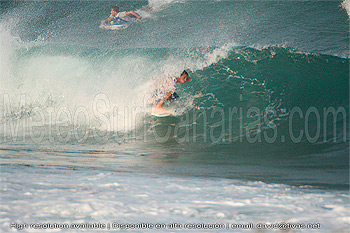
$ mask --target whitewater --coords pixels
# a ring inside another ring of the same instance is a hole
[[[0,28],[0,78],[0,232],[112,232],[123,230],[134,232],[152,231],[167,232],[253,232],[261,230],[290,230],[294,232],[348,232],[349,221],[349,1],[246,1],[142,0],[134,1],[1,1]],[[150,115],[157,102],[154,96],[155,80],[160,77],[176,77],[186,69],[193,82],[175,85],[179,98],[165,104],[174,113],[174,117],[158,118]],[[120,30],[103,30],[99,25],[110,15],[110,8],[116,4],[124,11],[133,10],[143,17]]]

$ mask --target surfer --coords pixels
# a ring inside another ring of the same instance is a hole
[[[141,19],[141,16],[135,12],[133,11],[129,11],[119,12],[119,7],[117,6],[113,6],[111,10],[111,15],[106,19],[102,25],[104,25],[113,21],[117,21],[121,19],[121,20],[128,21],[126,18],[128,17],[126,16],[132,15],[139,19]]]
[[[179,97],[175,91],[175,87],[173,87],[175,83],[179,83],[183,84],[187,82],[191,82],[192,80],[188,75],[187,71],[185,69],[180,75],[179,77],[172,78],[171,82],[173,83],[168,83],[168,86],[173,88],[172,89],[167,91],[164,95],[162,99],[160,100],[156,106],[156,110],[163,111],[165,111],[168,110],[163,107],[164,103],[168,100],[174,100],[178,98]],[[167,82],[166,80],[165,82]]]

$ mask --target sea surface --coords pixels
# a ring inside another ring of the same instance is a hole
[[[237,232],[278,231],[286,229],[292,232],[348,232],[350,220],[349,169],[349,27],[350,1],[333,1],[249,0],[244,1],[212,0],[86,1],[29,1],[1,1],[0,26],[0,175],[0,232],[114,232],[120,230],[135,232]],[[156,103],[154,80],[160,77],[177,77],[186,68],[193,82],[175,85],[179,99],[165,103],[174,116],[161,118],[150,115]],[[109,15],[111,7],[116,4],[123,10],[133,10],[142,16],[142,20],[134,20],[126,29],[106,30],[99,27]]]

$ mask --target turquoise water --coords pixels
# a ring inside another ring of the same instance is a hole
[[[99,28],[101,22],[109,15],[110,7],[116,3],[108,1],[1,1],[1,78],[0,95],[1,207],[1,230],[5,232],[13,230],[12,223],[75,223],[112,222],[217,223],[321,223],[320,231],[344,231],[348,228],[349,188],[349,19],[346,9],[348,2],[334,1],[122,1],[116,2],[123,10],[136,10],[143,18],[125,29],[112,31]],[[156,118],[150,115],[155,103],[152,95],[154,88],[152,80],[159,76],[177,76],[185,68],[194,81],[176,87],[180,98],[166,105],[176,114],[170,118]],[[194,231],[181,227],[181,231]]]

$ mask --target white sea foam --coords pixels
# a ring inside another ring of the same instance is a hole
[[[163,9],[170,5],[172,3],[176,1],[174,0],[151,0],[147,1],[149,2],[149,7],[153,8],[151,9],[157,11],[158,11]]]
[[[12,70],[11,59],[14,53],[16,42],[18,38],[11,35],[10,29],[4,24],[0,22],[0,52],[1,50],[0,57],[0,66],[1,80],[0,91],[4,91],[6,88],[11,78],[12,74]]]
[[[344,0],[342,3],[342,7],[345,9],[349,17],[350,17],[350,0]]]
[[[3,202],[0,223],[1,231],[6,232],[9,228],[9,224],[15,222],[22,223],[47,222],[57,223],[98,222],[106,223],[110,222],[133,223],[143,222],[152,223],[214,223],[277,223],[281,222],[292,223],[320,223],[321,228],[316,232],[345,231],[348,227],[349,198],[347,191],[330,191],[307,188],[300,188],[278,184],[268,184],[261,182],[245,182],[233,180],[215,179],[179,178],[175,177],[128,175],[110,172],[77,172],[73,170],[61,170],[51,169],[49,176],[42,176],[41,172],[47,172],[36,168],[27,168],[13,172],[11,167],[2,170],[2,176],[5,181],[1,183],[1,198]],[[26,181],[19,184],[19,180]]]
[[[3,73],[8,73],[1,85],[1,108],[7,117],[17,118],[20,113],[25,109],[30,113],[44,115],[45,125],[48,120],[57,123],[64,122],[88,125],[104,130],[123,130],[127,131],[135,127],[136,121],[131,118],[126,120],[128,114],[135,116],[135,111],[144,111],[144,96],[147,91],[142,87],[147,74],[153,68],[151,59],[135,56],[130,56],[119,58],[118,63],[112,66],[108,66],[108,61],[99,63],[85,57],[65,55],[45,55],[45,52],[23,57],[17,60],[11,58],[13,50],[0,56],[6,56],[2,61]],[[53,110],[53,119],[49,114]]]

